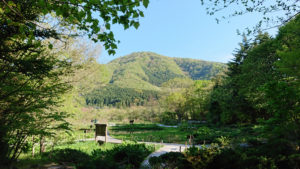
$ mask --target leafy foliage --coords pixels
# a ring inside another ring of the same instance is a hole
[[[119,24],[124,26],[124,30],[132,26],[138,29],[139,25],[138,18],[145,16],[139,7],[142,5],[147,8],[149,1],[147,0],[140,1],[132,0],[115,2],[110,0],[100,1],[90,1],[86,0],[80,1],[67,0],[63,1],[51,1],[5,1],[1,2],[1,21],[5,27],[2,27],[3,35],[17,35],[23,40],[27,38],[31,41],[37,37],[46,38],[50,37],[59,38],[66,34],[66,33],[62,27],[69,29],[74,27],[82,32],[86,32],[91,40],[104,42],[104,45],[110,54],[114,54],[117,47],[113,32],[110,30],[112,24]],[[57,27],[55,24],[48,27],[41,26],[49,21],[45,17],[49,14],[55,14],[61,27]],[[101,28],[100,24],[105,26]]]
[[[99,147],[99,145],[92,147],[95,149],[89,149],[91,153],[86,152],[81,149],[82,145],[84,148],[88,143],[81,143],[81,147],[76,148],[76,147],[72,145],[68,145],[67,147],[73,147],[71,148],[61,148],[45,153],[42,157],[55,162],[62,164],[67,163],[73,165],[77,168],[82,169],[88,168],[92,169],[113,168],[111,169],[124,168],[138,168],[142,162],[149,154],[155,150],[154,146],[150,145],[131,143],[126,143],[118,145],[103,146]]]
[[[9,159],[13,161],[19,156],[27,142],[29,136],[43,135],[41,136],[50,135],[53,133],[52,129],[67,129],[68,126],[64,119],[66,114],[55,109],[52,107],[60,102],[59,96],[67,91],[70,85],[62,77],[68,75],[73,72],[69,62],[64,59],[59,59],[54,55],[49,54],[44,48],[33,45],[22,44],[24,48],[12,53],[3,51],[0,60],[1,69],[0,76],[1,82],[0,87],[1,91],[0,98],[0,123],[1,132],[0,134],[1,146],[5,150],[1,152],[1,159]],[[7,48],[7,50],[14,50],[16,43],[12,43],[14,44],[12,48]],[[8,162],[5,160],[1,160],[1,162]]]
[[[297,52],[299,48],[299,19],[299,15],[284,26],[279,29],[278,35],[273,39],[266,34],[259,34],[252,43],[243,43],[237,53],[234,61],[229,64],[229,70],[224,78],[217,81],[211,95],[210,118],[212,122],[224,124],[233,123],[237,124],[244,123],[260,123],[263,127],[259,132],[261,137],[265,139],[265,143],[254,144],[258,150],[250,149],[244,154],[245,158],[236,160],[241,162],[234,165],[241,166],[250,162],[254,164],[251,168],[262,166],[268,168],[284,168],[283,166],[290,168],[294,168],[298,166],[298,162],[293,163],[289,160],[291,156],[296,157],[299,152],[299,81],[298,71],[294,70],[298,67],[299,56]],[[235,153],[242,154],[238,149]],[[271,151],[271,146],[277,147]],[[292,65],[290,61],[294,61]]]
[[[165,119],[169,116],[169,118],[172,118],[172,116],[176,114],[176,119],[173,119],[169,121],[175,120],[177,119],[178,121],[191,119],[194,120],[204,120],[206,117],[207,111],[206,113],[207,108],[209,95],[212,85],[211,81],[205,80],[200,80],[193,82],[195,83],[188,88],[169,94],[163,101],[164,105],[165,106],[167,111],[163,115],[164,122],[169,120]],[[174,112],[174,114],[172,113],[170,112]]]
[[[92,153],[92,155],[94,158],[94,163],[97,168],[130,168],[134,169],[135,168],[139,168],[142,162],[150,153],[154,151],[154,147],[150,146],[147,147],[145,144],[127,144],[123,145],[114,147],[112,150],[105,151],[97,150]],[[105,165],[108,164],[109,162],[109,165]]]
[[[109,0],[101,1],[80,1],[68,0],[58,1],[54,0],[46,1],[38,1],[30,0],[26,1],[16,0],[0,1],[0,82],[0,144],[3,149],[0,154],[0,166],[4,165],[12,168],[12,165],[21,153],[27,149],[30,137],[40,137],[40,141],[43,142],[45,136],[49,136],[53,134],[53,130],[64,129],[68,129],[68,124],[64,119],[67,115],[56,108],[61,101],[60,96],[71,88],[70,81],[66,77],[72,75],[74,69],[79,67],[73,65],[72,59],[65,55],[61,55],[53,48],[57,41],[54,40],[65,40],[69,37],[85,33],[94,41],[101,41],[110,54],[114,54],[117,47],[113,34],[110,30],[110,25],[117,23],[123,25],[125,29],[133,25],[136,29],[139,25],[138,18],[144,14],[139,8],[142,5],[148,7],[149,0],[138,1],[134,0],[126,1],[113,1]],[[105,25],[106,32],[100,25],[100,22]]]
[[[292,151],[285,149],[285,144],[279,143],[281,144],[272,144],[273,148],[275,148],[275,152],[269,152],[272,148],[266,145],[245,148],[241,147],[230,148],[228,147],[220,147],[213,145],[210,147],[206,147],[204,146],[200,148],[196,147],[191,147],[187,149],[187,151],[182,154],[173,152],[162,155],[158,157],[153,157],[149,159],[152,168],[159,168],[166,165],[166,168],[174,168],[174,166],[180,168],[187,168],[200,169],[198,168],[211,169],[220,168],[229,169],[233,168],[240,169],[245,168],[249,169],[264,168],[288,169],[297,168],[299,165],[299,155]],[[286,154],[282,153],[285,152]]]
[[[151,168],[158,169],[163,168],[170,169],[174,168],[183,169],[187,169],[192,168],[190,163],[186,160],[183,154],[178,152],[168,152],[170,153],[166,153],[158,157],[151,157],[149,160],[149,162],[151,166]]]

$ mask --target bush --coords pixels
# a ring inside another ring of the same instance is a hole
[[[207,127],[203,126],[205,127],[200,127],[196,132],[195,142],[199,144],[203,144],[204,142],[207,143],[212,143],[215,139],[217,137],[215,132],[211,129]]]
[[[163,128],[159,126],[158,126],[155,124],[126,124],[128,125],[124,125],[114,126],[110,129],[112,130],[119,131],[134,131],[149,130],[162,130]]]
[[[47,156],[52,157],[53,160],[58,163],[71,163],[75,164],[79,166],[86,166],[90,160],[91,158],[89,155],[79,150],[66,148],[67,149],[62,149],[56,150],[44,155],[49,155]]]
[[[161,115],[161,121],[163,124],[170,125],[176,125],[178,124],[178,120],[176,118],[176,113],[174,112],[163,112]]]
[[[184,154],[177,152],[168,152],[170,153],[166,153],[158,157],[151,157],[149,160],[149,162],[151,166],[151,168],[157,168],[172,169],[176,168],[181,169],[187,169],[192,168],[192,166],[187,160],[184,155]]]
[[[187,160],[192,164],[193,168],[206,168],[215,157],[216,156],[220,153],[221,149],[216,146],[218,145],[212,144],[209,148],[205,147],[204,146],[200,148],[196,147],[189,147],[185,153]]]
[[[110,150],[102,151],[104,150],[95,150],[92,154],[94,165],[98,167],[95,168],[99,169],[122,168],[139,168],[140,165],[145,158],[153,151],[154,151],[154,147],[152,146],[147,146],[144,144],[123,144],[117,146]]]
[[[186,123],[181,123],[179,127],[180,130],[183,131],[190,131],[194,129],[195,127],[196,129],[195,125],[185,122]]]
[[[138,168],[142,162],[149,154],[155,150],[154,146],[150,145],[131,143],[122,144],[116,145],[111,149],[104,150],[100,149],[95,149],[90,155],[79,150],[73,149],[68,148],[55,150],[51,152],[44,153],[44,156],[51,159],[55,162],[62,164],[63,163],[69,163],[73,165],[78,169],[115,169],[124,168],[133,169]]]

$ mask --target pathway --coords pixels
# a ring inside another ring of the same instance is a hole
[[[163,147],[152,153],[142,162],[141,168],[150,168],[149,160],[150,158],[155,156],[159,156],[166,153],[171,152],[182,152],[187,148],[191,147],[191,145],[180,144],[170,143],[166,143],[148,142],[137,142],[140,143],[151,144],[162,145]],[[116,139],[108,135],[107,138],[106,142],[111,143],[115,143],[119,144],[123,142],[122,140]],[[98,141],[105,141],[105,136],[97,136],[96,140]],[[179,127],[177,126],[169,126],[161,124],[157,124],[158,126],[165,127]],[[95,140],[94,138],[90,138],[92,139],[84,139],[80,141],[83,141]],[[196,145],[196,147],[201,147],[200,145]],[[205,145],[208,146],[210,145]]]
[[[139,142],[137,143],[153,144],[160,145],[164,146],[162,147],[156,151],[150,154],[142,163],[141,168],[150,168],[149,160],[150,158],[155,156],[159,156],[166,153],[171,152],[182,152],[187,148],[191,147],[191,145],[180,144],[172,143],[166,143],[148,142]],[[122,143],[122,140],[119,140],[114,138],[110,136],[107,136],[107,142],[112,143],[118,143],[118,144]],[[105,139],[105,137],[103,136],[99,136],[98,135],[97,140],[104,141]],[[196,147],[201,147],[200,145],[196,145]],[[208,145],[207,145],[205,146],[210,146]]]
[[[157,157],[163,154],[170,152],[182,152],[187,148],[192,147],[189,145],[180,144],[164,143],[159,143],[164,146],[163,147],[156,151],[152,153],[142,162],[141,167],[143,169],[150,168],[149,159],[152,157]],[[198,145],[197,145],[197,147],[202,147]]]

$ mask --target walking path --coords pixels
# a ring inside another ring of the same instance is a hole
[[[173,152],[182,152],[186,149],[192,146],[190,145],[179,144],[167,143],[158,143],[164,146],[163,147],[152,153],[142,162],[141,167],[143,169],[151,168],[149,163],[149,159],[152,157],[157,157],[166,153]],[[200,145],[196,145],[196,147],[201,147]],[[149,143],[151,142],[146,142],[146,144]],[[154,144],[158,144],[156,143],[151,143]],[[207,144],[206,146],[208,146]]]
[[[142,163],[141,168],[150,168],[149,160],[150,158],[155,156],[159,156],[166,153],[171,152],[182,152],[187,148],[191,147],[191,145],[180,144],[172,143],[167,143],[149,142],[139,142],[137,143],[153,144],[157,145],[161,145],[164,147],[162,147],[156,151],[150,154]],[[106,141],[110,143],[115,143],[119,144],[123,142],[124,141],[120,140],[114,138],[110,136],[107,136],[107,140]],[[104,142],[105,141],[105,137],[103,136],[98,136],[96,139]],[[201,147],[200,145],[196,145],[196,147]],[[206,145],[207,147],[210,145]]]
[[[149,142],[139,142],[137,143],[153,144],[158,145],[162,145],[163,147],[152,153],[142,162],[141,167],[141,168],[145,169],[146,168],[150,168],[149,160],[150,158],[155,156],[159,156],[166,153],[171,152],[182,152],[186,149],[192,146],[190,145],[181,144],[171,143],[167,143]],[[123,141],[118,139],[116,139],[108,135],[106,139],[106,142],[111,143],[121,144]],[[97,136],[96,139],[98,141],[105,141],[105,136]],[[157,124],[158,126],[165,127],[179,127],[177,126],[169,126],[161,124]],[[95,138],[91,138],[89,139],[77,140],[80,141],[90,141],[95,140]],[[201,147],[200,145],[196,145],[196,147]],[[210,145],[206,145],[207,147]]]

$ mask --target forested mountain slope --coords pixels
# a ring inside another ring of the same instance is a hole
[[[185,58],[174,58],[174,60],[176,63],[187,76],[194,80],[208,80],[214,77],[226,68],[226,65],[222,63],[215,62],[211,62],[193,59]]]
[[[131,103],[137,103],[142,104],[151,98],[159,98],[159,93],[166,92],[168,88],[179,88],[188,85],[191,80],[208,80],[225,70],[226,66],[222,63],[204,61],[193,59],[185,59],[168,57],[150,52],[137,52],[114,60],[105,65],[105,70],[110,77],[105,77],[110,79],[104,84],[95,89],[86,95],[86,103],[90,105],[96,105],[100,106],[111,105],[115,106],[119,104],[128,106]]]
[[[181,77],[185,77],[184,73],[176,63],[173,59],[153,53],[147,52],[141,52],[137,53],[133,53],[129,55],[114,60],[107,65],[114,70],[113,75],[110,82],[116,85],[121,87],[125,85],[130,88],[146,89],[151,90],[159,90],[159,86],[163,83],[171,79]]]
[[[113,71],[113,74],[110,82],[121,87],[124,85],[131,88],[147,89],[154,90],[159,90],[161,84],[175,78],[190,78],[194,80],[208,80],[215,76],[226,68],[225,64],[221,63],[204,61],[200,60],[192,59],[175,58],[163,56],[155,53],[149,52],[137,52],[114,60],[106,65]]]

